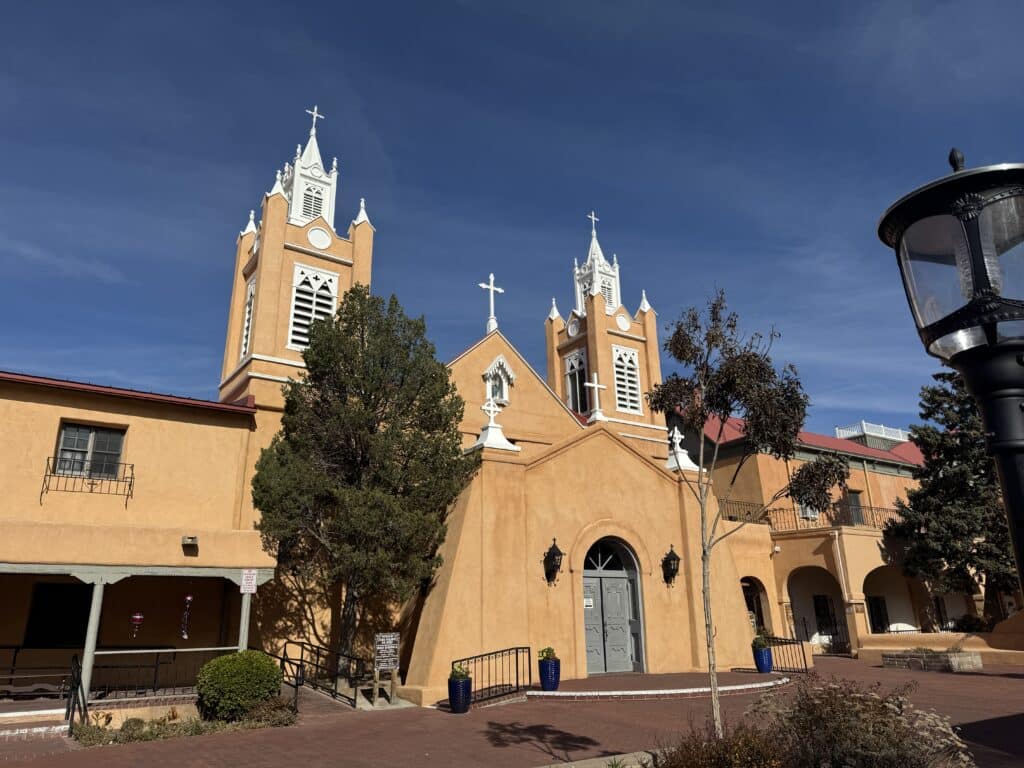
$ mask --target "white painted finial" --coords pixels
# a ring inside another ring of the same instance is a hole
[[[670,446],[669,455],[665,467],[671,471],[686,470],[699,470],[699,468],[690,458],[687,450],[681,448],[682,435],[676,425],[669,436],[670,438]]]
[[[598,382],[598,374],[595,370],[592,375],[592,382],[584,382],[584,386],[593,392],[593,404],[588,421],[588,423],[599,421],[607,420],[600,407],[600,390],[608,389],[606,385],[600,385]]]
[[[612,264],[613,268],[618,268],[617,255],[616,253],[613,253],[613,260]]]
[[[275,176],[275,182],[271,190],[267,194],[268,196],[272,196],[276,194],[284,194],[282,183],[282,174],[280,170],[277,170]]]
[[[472,448],[488,448],[515,452],[519,452],[521,448],[513,444],[505,438],[502,428],[496,421],[495,417],[501,411],[501,407],[496,403],[492,396],[480,407],[488,417],[488,422],[483,426],[477,441]]]
[[[479,287],[489,291],[489,315],[486,327],[488,334],[498,330],[498,325],[495,314],[495,293],[504,293],[504,289],[497,287],[494,281],[494,273],[489,273],[489,283],[479,283]]]
[[[332,173],[337,173],[338,169],[338,160],[336,156],[332,158]]]
[[[316,104],[312,110],[306,109],[306,113],[312,115],[312,126],[310,130],[310,136],[315,136],[316,132],[316,121],[319,119],[325,119],[324,115],[318,112]]]
[[[596,222],[600,220],[596,215],[593,209],[586,217],[591,221],[592,225],[592,237],[596,237]]]
[[[302,152],[302,148],[301,144],[296,144],[295,163],[297,167],[300,160]]]
[[[559,311],[558,311],[555,298],[553,296],[551,304],[551,309],[548,316],[548,320],[554,320],[560,317]]]
[[[648,301],[645,290],[642,290],[642,298],[641,302],[639,306],[639,311],[644,312],[648,312],[652,311],[652,308]]]
[[[245,228],[241,234],[243,235],[256,232],[256,228],[254,218],[254,210],[250,210],[248,222]]]
[[[370,221],[367,214],[365,206],[365,198],[360,198],[360,209],[353,223],[357,225],[364,222],[369,223]]]

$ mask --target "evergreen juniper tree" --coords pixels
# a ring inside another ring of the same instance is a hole
[[[890,522],[885,532],[901,541],[904,552],[904,573],[920,579],[931,595],[950,592],[975,593],[977,575],[984,584],[986,612],[989,621],[1000,619],[1002,615],[997,592],[1015,590],[1016,576],[1007,524],[994,463],[986,453],[982,421],[973,397],[967,392],[959,374],[947,370],[932,375],[937,383],[921,388],[920,417],[927,423],[910,427],[911,438],[924,455],[924,464],[913,473],[920,486],[908,492],[908,502],[896,501],[902,519]]]
[[[463,454],[458,427],[465,409],[445,365],[436,359],[434,346],[426,339],[424,320],[407,318],[394,295],[387,302],[358,284],[347,293],[334,317],[312,324],[309,346],[304,352],[305,376],[284,386],[285,402],[281,430],[260,456],[253,482],[253,499],[262,516],[258,525],[265,548],[289,568],[301,570],[341,594],[339,645],[343,653],[352,651],[360,608],[368,601],[402,602],[430,579],[441,562],[436,550],[445,537],[447,511],[478,469],[479,454]]]

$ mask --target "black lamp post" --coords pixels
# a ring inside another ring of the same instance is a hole
[[[954,148],[948,157],[954,173],[916,189],[889,207],[880,221],[878,233],[882,241],[895,250],[910,307],[926,351],[959,371],[967,388],[978,403],[985,429],[987,449],[996,463],[1020,577],[1024,564],[1024,164],[1003,164],[964,170],[962,153]]]

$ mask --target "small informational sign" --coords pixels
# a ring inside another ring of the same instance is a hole
[[[257,569],[243,569],[241,573],[240,593],[245,594],[255,594],[257,590]]]
[[[396,632],[375,634],[375,647],[374,670],[390,670],[399,668],[399,656],[400,634]]]
[[[594,608],[594,598],[590,597],[584,597],[584,609],[590,609]]]

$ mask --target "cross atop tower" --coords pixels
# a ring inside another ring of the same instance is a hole
[[[498,326],[495,314],[495,293],[504,293],[504,289],[496,286],[493,273],[489,273],[489,283],[479,283],[479,287],[490,292],[489,310],[489,316],[486,328],[488,334],[496,330]]]
[[[596,237],[596,222],[600,220],[595,214],[593,210],[585,217],[591,220],[592,226],[592,235]]]
[[[315,135],[316,131],[316,121],[319,119],[325,119],[324,115],[318,112],[316,104],[312,110],[305,110],[308,115],[309,113],[312,117],[312,127],[309,135]]]

